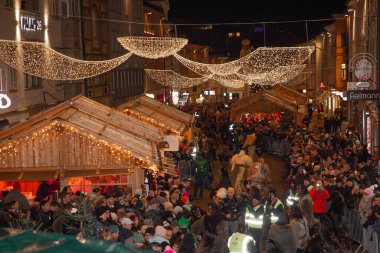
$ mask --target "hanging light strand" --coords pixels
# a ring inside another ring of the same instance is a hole
[[[231,62],[220,64],[208,64],[196,62],[185,58],[177,54],[173,56],[185,66],[197,74],[208,77],[215,75],[230,75],[239,73],[244,74],[258,74],[270,71],[280,66],[295,65],[302,64],[311,54],[314,50],[314,47],[308,46],[303,47],[275,47],[271,48],[267,47],[262,47],[255,50],[246,56]]]
[[[43,43],[39,42],[14,41],[8,40],[0,40],[0,59],[10,66],[28,74],[46,79],[57,80],[79,80],[95,76],[107,72],[128,60],[132,53],[129,53],[115,59],[100,61],[89,61],[81,60],[69,57],[54,50]]]
[[[145,71],[150,78],[160,84],[164,86],[167,86],[177,88],[188,88],[194,86],[196,86],[208,80],[208,77],[193,78],[182,76],[171,70],[161,70],[145,69]]]
[[[168,130],[177,135],[180,135],[179,131],[175,129],[169,127],[163,123],[159,122],[151,117],[145,116],[135,111],[128,108],[126,108],[122,110],[122,112],[137,119],[142,120],[146,122],[163,130]]]
[[[146,58],[155,59],[167,57],[172,55],[176,53],[184,47],[188,42],[188,40],[183,38],[163,37],[141,37],[130,36],[126,37],[118,37],[117,39],[120,44],[126,49],[131,52],[139,56]]]

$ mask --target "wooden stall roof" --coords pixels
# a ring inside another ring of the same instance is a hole
[[[283,97],[289,99],[287,100],[292,100],[298,104],[300,105],[303,104],[307,103],[307,97],[306,95],[295,90],[287,86],[283,85],[276,85],[271,91],[275,93],[280,97]]]
[[[119,106],[117,109],[123,112],[127,109],[148,118],[148,119],[159,123],[164,125],[166,129],[175,131],[182,135],[185,132],[187,128],[192,126],[195,120],[194,116],[184,112],[150,97],[144,96],[146,95],[142,95],[137,97],[127,100],[127,102]]]
[[[158,128],[87,98],[82,96],[77,96],[50,109],[35,115],[26,121],[0,132],[0,171],[12,176],[13,171],[55,171],[59,168],[64,167],[68,170],[93,170],[99,172],[102,167],[107,166],[107,170],[115,170],[128,167],[129,161],[142,161],[146,164],[154,164],[157,160],[157,146],[162,137]],[[62,139],[58,134],[49,136],[42,131],[49,131],[48,127],[58,125],[74,131]],[[93,143],[101,145],[106,145],[103,149],[97,150]],[[85,138],[95,141],[86,146]],[[18,149],[13,153],[9,154],[9,150]],[[114,152],[120,155],[115,158]],[[25,178],[36,178],[31,175]],[[38,135],[45,138],[33,137]],[[64,159],[62,153],[66,153]],[[0,173],[0,181],[3,175]],[[125,153],[118,153],[120,150]]]
[[[266,91],[262,91],[243,98],[239,100],[232,104],[230,116],[232,120],[234,120],[241,115],[240,114],[245,112],[252,113],[262,112],[262,106],[259,106],[259,103],[264,103],[273,104],[277,111],[279,107],[289,111],[296,112],[298,107],[296,101],[287,98],[279,95],[276,91],[268,90]],[[267,114],[270,108],[266,108],[269,106],[264,106],[266,109]]]

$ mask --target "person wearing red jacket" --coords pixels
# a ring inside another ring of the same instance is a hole
[[[329,192],[325,189],[324,188],[322,183],[319,179],[316,183],[316,186],[309,191],[310,197],[312,198],[314,215],[317,217],[323,215],[327,213],[327,201],[330,197],[330,196]]]

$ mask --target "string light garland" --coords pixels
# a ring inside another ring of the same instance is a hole
[[[306,46],[302,47],[262,47],[255,50],[256,53],[252,56],[251,61],[245,61],[241,68],[242,70],[242,74],[253,75],[251,74],[265,73],[273,70],[279,67],[284,66],[297,66],[303,64],[307,58],[308,59],[315,49],[315,46]]]
[[[20,137],[4,144],[0,149],[0,167],[10,167],[9,164],[13,158],[19,156],[22,151],[21,144],[25,142],[27,147],[32,147],[34,153],[44,143],[52,143],[54,138],[62,138],[69,144],[78,138],[82,141],[80,142],[87,144],[87,148],[83,147],[89,151],[88,152],[99,156],[96,158],[100,162],[106,160],[106,152],[112,155],[112,161],[116,164],[121,164],[128,163],[143,167],[152,165],[154,162],[147,157],[141,157],[131,154],[130,150],[123,149],[120,145],[112,144],[107,141],[92,134],[87,133],[84,129],[81,129],[69,123],[56,120],[43,127],[39,130],[29,135]]]
[[[160,84],[164,86],[168,86],[176,88],[188,88],[194,86],[196,86],[208,80],[208,77],[193,78],[182,76],[171,70],[161,70],[145,69],[145,71],[150,78]]]
[[[214,74],[210,76],[210,80],[211,79],[217,82],[221,85],[226,87],[235,88],[240,88],[244,86],[247,82],[247,81],[245,78],[245,76],[237,74],[223,75]]]
[[[46,79],[57,80],[79,80],[95,76],[107,72],[128,60],[132,53],[128,53],[120,57],[114,59],[101,61],[89,61],[81,60],[69,57],[54,50],[43,43],[39,42],[13,41],[14,40],[0,40],[0,59],[10,66],[28,74]]]
[[[259,78],[250,80],[251,82],[249,83],[252,83],[264,85],[269,85],[273,86],[279,84],[283,84],[295,78],[302,73],[306,66],[305,64],[300,64],[302,65],[296,65],[282,66],[278,67],[273,70],[266,73]]]
[[[303,71],[306,66],[304,63],[300,65],[294,65],[282,66],[278,67],[273,70],[262,73],[256,73],[248,75],[241,74],[221,75],[213,75],[209,77],[214,80],[215,80],[224,86],[238,88],[242,87],[246,84],[253,84],[267,86],[273,86],[273,85],[285,83],[299,75]]]
[[[209,76],[214,74],[221,75],[228,75],[237,73],[240,69],[241,68],[241,64],[240,59],[233,62],[226,63],[220,64],[208,64],[196,62],[188,59],[177,54],[174,54],[174,57],[182,64],[194,72],[200,75],[205,76]],[[248,55],[244,57],[245,59]]]
[[[126,37],[118,37],[117,39],[120,44],[126,49],[131,52],[139,56],[146,58],[155,59],[167,57],[172,55],[176,53],[184,47],[188,42],[188,40],[184,38],[170,37],[145,37],[130,36]]]
[[[290,80],[283,84],[286,85],[290,86],[294,85],[298,85],[306,81],[312,74],[312,72],[303,72],[301,73],[294,78]]]
[[[145,116],[135,111],[128,108],[126,108],[122,110],[122,112],[137,119],[141,120],[159,128],[162,130],[168,130],[172,133],[178,135],[180,135],[179,131],[175,129],[169,127],[163,123],[159,122],[156,120],[150,117]]]
[[[185,58],[175,53],[174,57],[185,66],[196,73],[203,76],[212,78],[213,75],[232,75],[236,74],[253,75],[269,72],[280,66],[299,65],[303,63],[311,54],[314,50],[314,46],[307,46],[303,47],[275,47],[271,48],[267,47],[262,47],[255,50],[246,56],[234,61],[222,64],[208,64],[196,62]]]

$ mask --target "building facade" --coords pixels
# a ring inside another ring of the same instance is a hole
[[[95,61],[109,59],[119,56],[127,52],[117,42],[116,37],[130,34],[139,35],[143,34],[143,25],[130,27],[129,22],[133,21],[143,23],[143,4],[142,0],[8,0],[0,0],[0,16],[4,22],[0,22],[0,39],[23,41],[34,41],[43,42],[55,50],[71,57]],[[2,93],[7,94],[12,102],[11,107],[4,109],[0,109],[0,120],[4,120],[4,126],[25,120],[30,116],[53,105],[61,102],[81,93],[104,104],[111,106],[122,102],[126,96],[136,95],[143,92],[143,86],[144,80],[143,71],[145,64],[144,60],[131,57],[128,61],[111,72],[85,80],[73,81],[60,81],[46,80],[25,74],[10,67],[0,60],[0,77]],[[30,23],[39,24],[30,30]]]
[[[378,18],[379,12],[378,0],[351,0],[347,2],[347,19],[348,40],[347,78],[349,83],[354,84],[365,81],[369,86],[362,89],[379,90],[379,83],[378,51],[379,43],[378,39],[379,31],[379,22]],[[379,139],[379,114],[378,101],[374,100],[356,100],[349,102],[349,119],[355,126],[358,130],[362,138],[362,143],[366,145],[371,155],[378,157]],[[370,64],[369,78],[362,79],[357,73],[357,66],[363,58]]]

